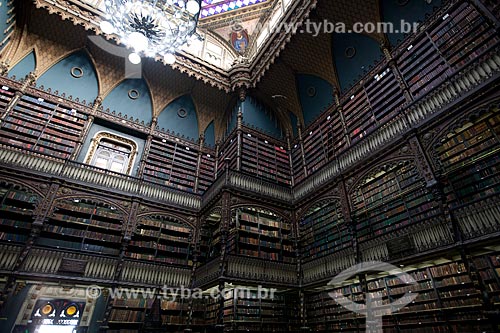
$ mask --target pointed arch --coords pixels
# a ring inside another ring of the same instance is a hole
[[[214,124],[215,120],[212,120],[205,129],[204,132],[205,144],[209,146],[214,147],[215,145],[215,129]]]
[[[81,49],[70,53],[55,63],[42,74],[38,77],[37,85],[43,85],[45,89],[49,88],[53,91],[57,90],[60,94],[64,93],[67,96],[73,96],[73,99],[78,98],[87,101],[94,101],[99,93],[99,82],[95,64],[92,60],[91,56],[86,49]]]
[[[151,123],[153,115],[153,102],[149,85],[143,77],[139,79],[125,79],[118,83],[105,95],[102,104],[104,110],[108,109],[127,116],[129,118],[137,119],[146,123]]]
[[[116,202],[112,199],[110,199],[101,195],[79,193],[77,194],[70,194],[59,196],[54,200],[54,207],[58,203],[64,201],[72,200],[76,199],[80,201],[84,201],[102,205],[104,206],[116,208],[117,211],[125,217],[128,213],[128,210],[123,205]]]
[[[193,99],[191,95],[186,94],[175,99],[164,108],[158,116],[158,127],[167,129],[175,132],[183,136],[194,139],[196,140],[199,136],[199,129],[197,109]]]
[[[305,123],[306,127],[334,103],[334,87],[331,83],[316,75],[300,74],[296,74],[296,82],[303,115]]]
[[[426,16],[432,13],[435,7],[440,7],[442,4],[442,0],[434,0],[430,2],[419,0],[409,0],[405,1],[397,0],[379,0],[380,16],[383,22],[388,22],[393,23],[395,27],[399,27],[402,20],[411,24],[424,21]],[[387,38],[393,47],[397,46],[405,38],[405,34],[399,32],[397,33],[388,33]]]
[[[350,33],[342,34],[338,33],[333,35],[333,56],[339,83],[342,91],[346,91],[364,75],[368,72],[375,62],[379,60],[383,55],[379,42],[375,39],[362,34]]]
[[[35,72],[37,62],[35,48],[34,48],[29,51],[21,58],[10,68],[8,72],[9,76],[14,76],[18,80],[25,78],[30,72]]]
[[[243,114],[243,123],[248,126],[256,128],[276,138],[283,138],[283,131],[277,113],[273,112],[257,99],[251,96],[247,96],[244,102],[239,102],[232,116],[232,124],[234,121],[239,108],[240,106]]]

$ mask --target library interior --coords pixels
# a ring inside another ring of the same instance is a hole
[[[500,2],[493,0],[0,0],[0,325],[1,333],[96,333],[209,332],[499,333],[500,325]],[[332,23],[344,23],[349,31],[331,31]],[[399,29],[404,22],[416,23],[412,32]]]

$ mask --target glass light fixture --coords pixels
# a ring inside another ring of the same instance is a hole
[[[133,64],[140,64],[141,62],[141,57],[136,53],[130,53],[128,57],[129,61]]]
[[[185,45],[189,45],[201,39],[200,35],[196,33],[196,29],[200,12],[200,6],[201,0],[105,0],[104,5],[106,16],[105,20],[101,22],[101,28],[104,33],[114,33],[118,35],[125,46],[133,49],[136,55],[151,57],[158,55],[162,56],[166,63],[171,64],[175,62],[175,51]]]

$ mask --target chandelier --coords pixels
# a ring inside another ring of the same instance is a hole
[[[129,56],[129,60],[133,63],[140,63],[141,56],[152,57],[158,55],[163,56],[165,62],[171,64],[175,62],[175,51],[181,47],[201,40],[200,36],[196,33],[196,29],[200,12],[200,6],[201,0],[105,0],[104,5],[106,20],[101,22],[100,27],[104,33],[118,35],[122,43],[127,47],[134,50]]]

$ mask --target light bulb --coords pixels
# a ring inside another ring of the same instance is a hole
[[[101,29],[103,33],[108,34],[112,34],[114,31],[114,27],[110,22],[106,21],[101,21],[100,26]]]
[[[187,8],[188,12],[194,15],[198,14],[200,7],[198,2],[193,0],[189,0],[186,5],[186,10]]]
[[[140,52],[146,50],[148,47],[148,40],[146,36],[139,32],[133,32],[129,35],[128,40],[128,42],[129,46],[133,47],[136,52]]]
[[[141,63],[141,57],[136,53],[130,53],[128,57],[129,61],[133,64],[137,64]]]
[[[175,55],[171,53],[168,53],[164,55],[164,59],[165,63],[171,65],[175,63],[176,59]]]

